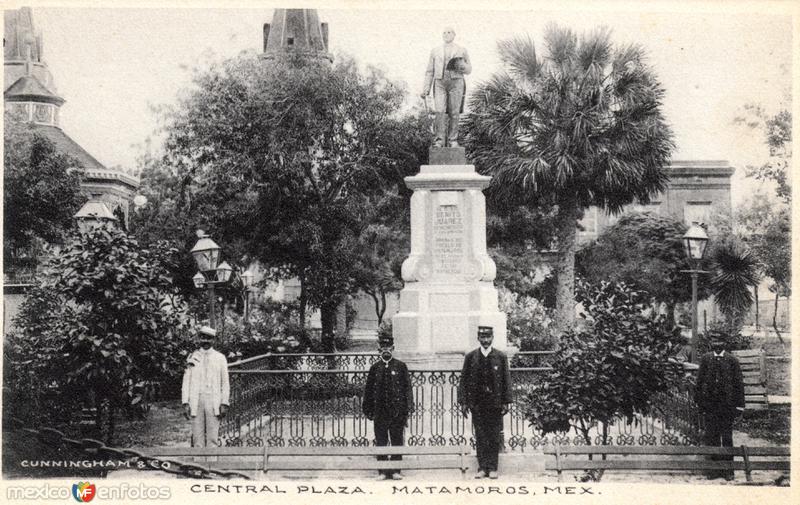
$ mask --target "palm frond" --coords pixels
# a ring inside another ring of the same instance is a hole
[[[605,68],[610,62],[612,53],[611,34],[610,28],[606,27],[601,27],[582,37],[580,43],[577,56],[578,64],[581,70],[595,79],[601,77]]]
[[[548,54],[547,58],[562,72],[571,67],[576,58],[576,50],[578,42],[577,36],[572,30],[552,24],[548,24],[545,30],[545,46]]]
[[[523,81],[532,82],[536,80],[541,71],[541,65],[537,58],[534,44],[530,37],[516,37],[499,41],[497,47],[500,58],[502,62],[513,76]]]

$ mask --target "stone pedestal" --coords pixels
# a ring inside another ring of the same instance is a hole
[[[411,253],[402,266],[402,276],[406,284],[400,295],[400,310],[393,318],[393,333],[397,355],[413,368],[460,368],[466,351],[477,347],[477,326],[494,327],[494,347],[506,349],[506,315],[498,310],[498,295],[493,283],[496,272],[495,264],[486,251],[486,219],[485,200],[482,190],[488,186],[490,177],[477,174],[472,165],[466,164],[463,148],[432,148],[430,152],[431,165],[423,165],[418,175],[405,178],[406,185],[414,191],[411,200]]]

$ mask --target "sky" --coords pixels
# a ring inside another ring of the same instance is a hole
[[[174,103],[179,91],[190,85],[191,69],[205,61],[227,58],[247,49],[262,48],[262,23],[271,22],[274,7],[317,7],[321,20],[329,23],[331,52],[352,54],[360,63],[381,66],[392,78],[407,83],[409,104],[418,99],[430,48],[441,43],[442,27],[454,26],[457,43],[468,49],[473,67],[467,90],[499,69],[496,42],[510,36],[529,35],[540,48],[545,26],[552,22],[583,33],[604,25],[612,28],[614,44],[640,43],[647,50],[649,61],[665,88],[664,113],[674,132],[677,149],[672,159],[725,159],[735,167],[734,203],[745,196],[742,167],[762,160],[766,153],[761,136],[731,123],[746,103],[757,103],[774,112],[788,98],[792,83],[792,20],[784,5],[757,1],[754,8],[735,3],[706,3],[693,2],[633,4],[624,2],[594,4],[485,2],[475,4],[430,1],[413,8],[367,8],[365,2],[301,5],[286,1],[277,3],[246,3],[247,8],[219,8],[219,4],[181,2],[179,8],[120,8],[107,2],[96,8],[34,6],[34,24],[44,37],[44,58],[53,74],[59,94],[66,100],[60,115],[63,129],[105,165],[131,168],[158,124],[152,105]]]

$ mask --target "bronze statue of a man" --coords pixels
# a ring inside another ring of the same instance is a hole
[[[469,57],[466,49],[454,43],[455,31],[448,26],[443,33],[443,45],[435,47],[431,51],[422,93],[419,95],[424,99],[428,96],[432,86],[434,97],[435,125],[435,135],[434,146],[439,147],[447,146],[458,147],[458,131],[459,115],[463,110],[464,98],[466,89],[464,75],[470,74],[472,69]]]

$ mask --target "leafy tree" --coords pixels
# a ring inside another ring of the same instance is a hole
[[[549,26],[544,39],[545,57],[539,57],[530,38],[515,38],[500,42],[498,48],[504,68],[470,95],[470,113],[465,120],[466,146],[479,171],[493,176],[491,188],[508,201],[520,205],[547,205],[557,209],[556,242],[562,257],[556,269],[558,281],[556,327],[562,331],[574,320],[574,262],[577,222],[586,208],[594,205],[615,213],[634,200],[645,202],[666,188],[667,176],[664,170],[673,147],[671,132],[661,113],[663,91],[653,71],[646,65],[644,50],[636,45],[613,47],[610,30],[601,29],[579,38],[569,29]]]
[[[759,131],[764,135],[765,143],[768,148],[769,158],[763,164],[756,166],[748,166],[746,172],[748,176],[760,180],[767,180],[775,183],[776,194],[787,206],[791,201],[791,174],[790,169],[792,153],[792,115],[788,107],[782,108],[773,115],[768,114],[762,107],[754,104],[747,104],[744,108],[744,113],[733,121],[738,124],[743,124],[751,129]]]
[[[359,238],[368,221],[370,203],[395,183],[396,174],[405,174],[419,166],[412,149],[406,149],[405,156],[393,156],[406,147],[397,145],[398,111],[405,91],[372,67],[362,74],[353,59],[339,58],[333,67],[322,61],[290,55],[271,61],[246,53],[215,65],[195,76],[194,88],[186,93],[177,106],[164,113],[166,135],[164,164],[180,182],[182,198],[175,199],[185,215],[193,215],[224,249],[226,257],[259,262],[278,276],[297,277],[301,284],[301,318],[308,304],[321,309],[324,342],[332,349],[336,309],[344,298],[358,288],[355,279]]]
[[[355,276],[356,285],[373,299],[379,326],[383,321],[386,309],[387,297],[390,293],[399,291],[404,286],[399,275],[402,262],[406,256],[406,245],[409,240],[408,234],[398,229],[394,229],[388,226],[371,224],[366,227],[359,238],[359,248],[361,252]]]
[[[546,433],[565,432],[573,427],[582,434],[586,443],[591,445],[590,430],[598,423],[603,423],[603,437],[607,436],[607,427],[616,417],[624,417],[631,423],[635,414],[647,415],[654,406],[655,395],[669,390],[681,376],[680,366],[668,360],[680,346],[681,338],[677,329],[669,330],[662,317],[654,319],[644,315],[648,300],[645,296],[623,284],[603,282],[592,286],[579,280],[577,284],[577,298],[586,310],[587,326],[586,330],[568,330],[562,337],[551,363],[553,371],[531,386],[524,400],[524,414],[532,425]]]
[[[674,312],[676,304],[691,301],[691,278],[683,271],[690,268],[683,246],[682,237],[687,227],[679,221],[652,213],[630,212],[621,216],[617,222],[608,228],[593,242],[583,247],[576,256],[576,268],[580,276],[590,282],[597,283],[603,280],[624,283],[633,289],[646,293],[657,302],[667,304],[667,324],[674,325]],[[702,292],[698,294],[701,299],[707,296],[706,283],[701,283]]]
[[[555,221],[553,209],[543,209],[536,206],[510,205],[495,192],[490,192],[487,201],[487,244],[490,254],[497,266],[497,283],[502,286],[520,295],[539,298],[549,307],[554,306],[547,281],[536,277],[536,270],[543,265],[537,251],[549,250],[554,232]]]
[[[141,183],[137,192],[146,198],[146,203],[131,213],[130,220],[131,233],[142,246],[146,247],[163,242],[178,250],[189,251],[197,241],[196,230],[202,227],[198,218],[187,212],[186,195],[182,190],[183,178],[171,167],[162,163],[160,159],[147,152],[137,162],[141,170],[140,175]],[[174,263],[175,270],[171,272],[175,286],[185,295],[189,296],[195,291],[191,278],[196,273],[197,267],[191,255],[187,253]]]
[[[64,232],[71,227],[73,217],[85,200],[80,191],[81,170],[73,158],[57,151],[53,143],[41,134],[34,132],[15,122],[6,115],[4,134],[4,219],[3,223],[4,245],[4,258],[7,264],[21,256],[28,255],[38,242],[60,243]]]
[[[737,218],[743,230],[740,234],[743,240],[755,254],[762,273],[773,281],[769,288],[776,295],[773,316],[773,327],[779,339],[783,342],[777,323],[778,303],[780,296],[791,297],[791,198],[792,116],[788,106],[782,107],[776,114],[770,115],[760,106],[750,104],[745,106],[743,115],[735,119],[735,121],[763,134],[769,154],[767,161],[757,166],[747,166],[747,175],[758,180],[774,182],[777,204],[765,195],[758,194],[748,202],[738,214]]]
[[[144,249],[124,232],[109,225],[105,225],[72,235],[57,255],[51,257],[37,286],[30,291],[15,321],[15,333],[7,337],[4,368],[10,391],[4,411],[26,412],[44,417],[55,412],[71,412],[92,404],[97,407],[99,426],[108,442],[114,437],[114,413],[137,406],[143,399],[143,389],[147,382],[174,376],[183,370],[187,350],[185,336],[189,321],[181,297],[177,296],[168,273],[168,263],[179,254],[177,250],[160,247]]]

